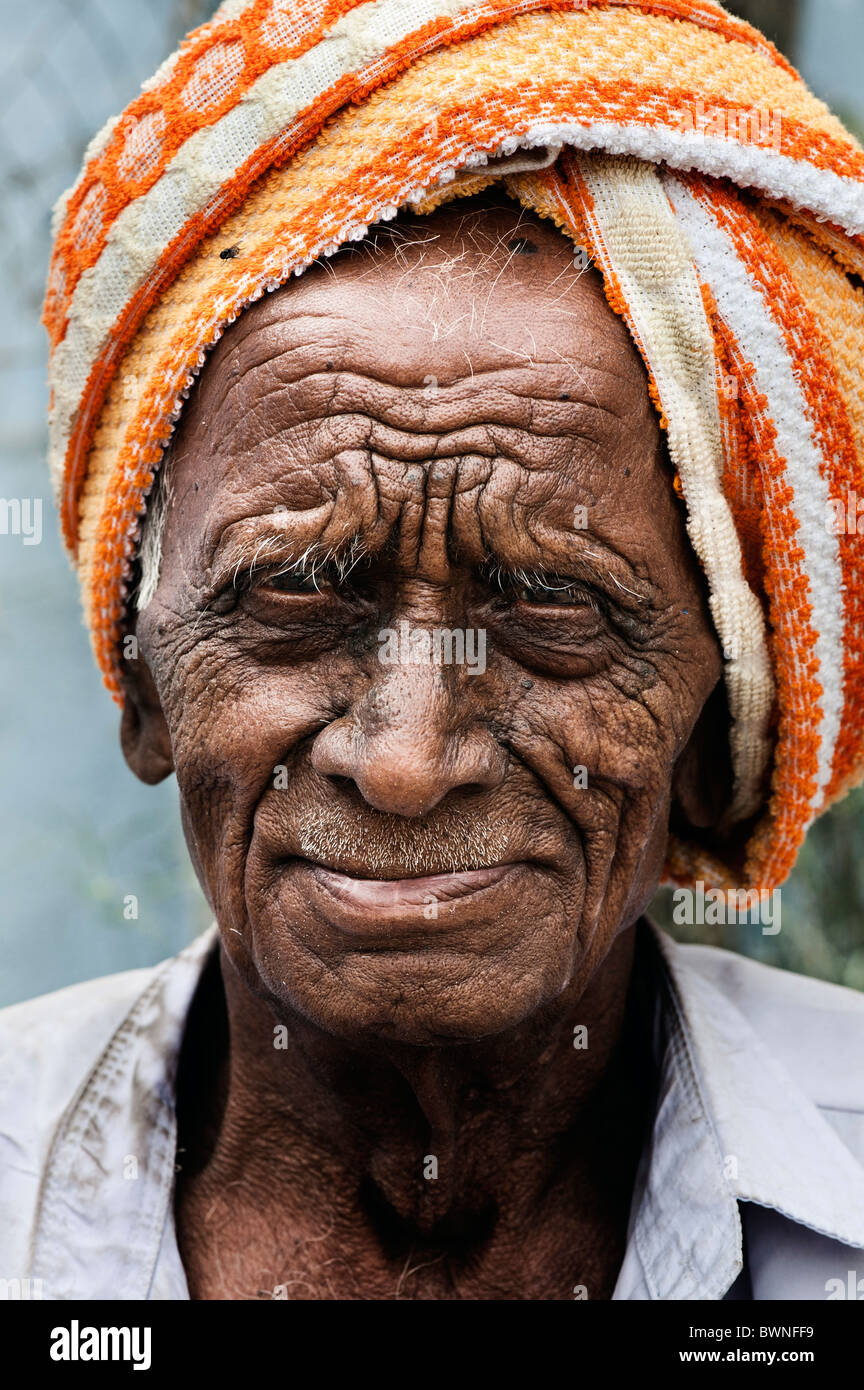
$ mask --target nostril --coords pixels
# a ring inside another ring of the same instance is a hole
[[[489,790],[489,783],[477,781],[478,782],[461,783],[458,788],[459,793],[468,796],[481,795]]]
[[[442,717],[439,728],[431,719],[410,718],[391,707],[386,725],[374,720],[371,730],[357,715],[332,722],[318,732],[311,749],[311,767],[350,799],[357,796],[379,811],[412,818],[426,816],[438,803],[453,792],[474,797],[489,793],[505,779],[508,755],[485,727],[477,725],[468,730],[449,727]]]
[[[314,770],[321,775],[343,783],[349,783],[353,780],[351,770],[353,761],[354,741],[345,721],[338,721],[326,725],[314,738],[311,749],[311,763]]]
[[[335,773],[324,773],[334,785],[341,790],[349,791],[356,786],[354,779],[350,775],[346,775]]]

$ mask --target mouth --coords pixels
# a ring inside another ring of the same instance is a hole
[[[330,900],[331,908],[327,915],[333,924],[346,933],[359,935],[380,934],[401,929],[428,932],[455,925],[454,918],[461,917],[456,905],[490,890],[499,889],[520,869],[526,867],[521,863],[507,863],[461,871],[452,871],[416,877],[377,879],[355,876],[316,862],[296,861],[301,872]]]

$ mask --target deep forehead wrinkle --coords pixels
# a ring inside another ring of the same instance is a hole
[[[448,579],[451,562],[480,566],[494,561],[503,569],[534,568],[605,585],[613,597],[622,592],[641,605],[650,599],[651,585],[615,546],[588,530],[582,534],[544,514],[543,502],[553,499],[562,481],[557,473],[548,471],[534,500],[524,495],[527,480],[511,461],[469,456],[428,462],[422,469],[375,455],[350,451],[336,462],[337,484],[324,488],[316,505],[280,504],[277,509],[240,517],[216,532],[208,588],[214,593],[238,572],[247,571],[264,561],[271,567],[299,565],[305,558],[387,559],[394,573]]]
[[[246,409],[219,432],[220,452],[240,458],[262,452],[276,465],[283,456],[286,467],[308,455],[325,462],[329,451],[346,445],[365,446],[403,459],[422,460],[470,451],[492,456],[502,450],[522,459],[529,469],[534,441],[581,442],[597,451],[634,428],[632,409],[575,399],[572,391],[563,402],[559,394],[535,396],[526,390],[513,390],[504,373],[494,382],[488,381],[481,397],[467,387],[440,393],[428,401],[421,394],[394,390],[386,383],[374,383],[363,377],[344,380],[331,392],[326,381],[308,380],[289,391],[288,401],[277,389],[247,403]]]
[[[651,410],[645,381],[634,377],[627,362],[612,368],[593,361],[575,364],[554,357],[523,367],[502,364],[446,383],[431,375],[420,385],[395,381],[387,363],[376,369],[373,363],[329,370],[326,352],[315,351],[321,362],[308,363],[312,350],[307,340],[294,363],[286,366],[286,354],[274,349],[266,360],[228,383],[223,395],[220,373],[209,378],[202,393],[201,408],[209,419],[221,454],[246,451],[275,442],[284,432],[286,441],[296,426],[353,415],[427,439],[430,451],[435,451],[434,436],[484,424],[526,429],[540,435],[572,435],[599,442],[609,439],[619,422],[630,428],[649,419]],[[634,420],[633,384],[638,386],[642,401]],[[236,408],[237,394],[242,392],[242,409]]]
[[[202,524],[187,539],[207,568],[230,551],[234,563],[258,564],[264,549],[293,564],[312,546],[334,553],[356,541],[371,556],[395,550],[401,572],[425,566],[431,547],[437,558],[429,568],[444,576],[449,554],[473,566],[491,558],[506,567],[587,568],[619,569],[621,585],[631,590],[645,539],[637,537],[635,568],[615,552],[615,493],[626,470],[648,480],[659,438],[643,365],[623,323],[610,312],[599,277],[573,273],[569,246],[558,233],[520,218],[489,239],[495,255],[470,271],[477,289],[455,286],[457,302],[483,300],[463,343],[455,333],[430,353],[412,306],[433,284],[418,260],[435,252],[435,276],[456,247],[459,267],[475,254],[461,235],[415,239],[395,261],[392,243],[359,258],[362,274],[348,258],[253,305],[226,334],[211,358],[187,412],[188,446],[204,470],[194,513]],[[574,539],[573,508],[600,503],[598,526]],[[538,253],[523,257],[514,249],[517,231],[538,243]],[[397,322],[381,308],[391,303],[403,305]],[[283,507],[269,534],[267,517],[276,505]],[[594,556],[583,554],[586,540],[594,543]]]
[[[641,366],[623,327],[615,319],[605,330],[620,339],[624,351],[614,366],[589,354],[578,330],[585,327],[586,315],[566,309],[549,321],[545,327],[574,326],[567,353],[562,353],[557,341],[538,350],[537,327],[525,327],[532,308],[524,303],[513,314],[480,341],[470,343],[471,355],[467,360],[461,347],[437,353],[432,363],[424,350],[409,360],[387,348],[400,341],[391,323],[369,321],[341,312],[338,306],[317,310],[287,300],[270,319],[259,319],[249,310],[250,323],[237,322],[243,333],[220,342],[205,375],[222,378],[230,391],[241,376],[276,373],[280,382],[290,384],[314,372],[357,372],[374,377],[369,370],[369,345],[376,344],[376,356],[386,356],[388,371],[387,380],[401,386],[427,386],[431,366],[436,365],[435,379],[439,387],[465,380],[476,381],[501,371],[500,353],[513,359],[504,368],[529,367],[545,359],[597,380],[595,389],[641,372]],[[524,334],[524,342],[515,345],[498,340],[505,329],[512,326]]]

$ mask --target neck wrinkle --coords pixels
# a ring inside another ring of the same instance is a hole
[[[207,1071],[193,1086],[199,1101],[194,1114],[187,1108],[186,1181],[203,1181],[216,1192],[230,1183],[270,1192],[280,1210],[326,1200],[341,1210],[363,1205],[374,1190],[376,1210],[391,1209],[397,1222],[426,1234],[493,1213],[497,1221],[527,1219],[564,1170],[579,1174],[580,1186],[604,1185],[609,1148],[627,1141],[631,1101],[639,1105],[640,1087],[634,1084],[634,1051],[627,1009],[633,965],[635,929],[620,936],[580,999],[565,992],[541,1014],[503,1036],[442,1047],[419,1047],[376,1040],[350,1043],[327,1034],[296,1014],[276,1020],[267,1002],[252,994],[224,955],[208,983],[209,1038],[222,1042],[197,1064]],[[574,1048],[574,1028],[587,1028],[587,1048]],[[287,1047],[273,1048],[274,1028],[287,1029]]]

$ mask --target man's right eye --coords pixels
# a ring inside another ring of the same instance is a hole
[[[261,588],[273,590],[284,593],[303,594],[322,593],[332,587],[329,581],[324,575],[297,571],[287,571],[272,575],[261,583]]]

